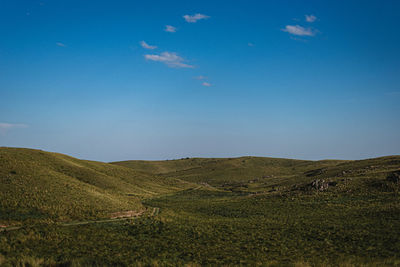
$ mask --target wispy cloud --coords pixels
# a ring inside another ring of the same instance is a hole
[[[317,20],[317,17],[313,15],[305,15],[305,18],[307,22],[311,23]]]
[[[58,42],[55,44],[60,47],[66,47],[66,45],[64,43]]]
[[[166,25],[164,30],[167,32],[169,32],[173,33],[177,31],[177,28],[173,26],[169,25]]]
[[[203,14],[197,13],[198,14],[190,15],[184,15],[183,17],[187,22],[191,23],[195,23],[199,20],[211,18],[208,16]]]
[[[199,76],[194,77],[194,79],[201,81],[201,85],[206,86],[204,87],[209,87],[213,85],[211,83],[207,81],[208,79],[208,77],[201,75]]]
[[[301,26],[297,25],[286,25],[284,29],[281,30],[290,34],[300,36],[313,36],[315,35],[315,31],[310,28],[305,28]]]
[[[195,68],[193,67],[195,66],[184,63],[186,61],[181,57],[176,54],[178,53],[172,52],[164,52],[160,54],[148,54],[143,56],[148,60],[160,62],[165,64],[169,67],[178,68]]]
[[[143,48],[152,50],[157,48],[157,46],[150,45],[145,42],[146,41],[141,41],[140,43]]]
[[[248,45],[249,47],[253,47],[255,45],[253,43],[249,42]]]
[[[1,123],[0,121],[0,133],[4,134],[9,130],[16,128],[27,128],[28,126],[29,125],[23,124],[19,124],[5,123]]]

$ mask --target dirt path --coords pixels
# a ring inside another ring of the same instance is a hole
[[[6,227],[8,226],[4,226],[0,228],[0,232],[7,231],[17,230],[21,228],[21,226],[12,226]]]
[[[138,218],[145,214],[145,211],[136,212],[132,211],[126,211],[124,212],[120,212],[114,213],[112,214],[110,219],[91,220],[75,222],[63,223],[58,223],[55,225],[66,227],[70,226],[83,225],[91,224],[104,223],[116,222],[128,220],[133,220]],[[5,226],[0,227],[0,232],[17,230],[23,227],[23,226]],[[154,207],[152,211],[149,215],[151,217],[157,216],[159,214],[160,208],[156,207]]]
[[[117,218],[100,220],[86,221],[73,222],[67,223],[63,223],[57,225],[64,226],[70,226],[81,225],[92,224],[101,223],[116,222],[120,221],[137,219],[139,217],[137,216],[133,217],[131,217]]]

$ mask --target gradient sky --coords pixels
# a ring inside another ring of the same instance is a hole
[[[309,159],[358,159],[400,153],[400,1],[281,1],[215,1],[156,1],[0,0],[0,146],[28,147],[64,153],[80,158],[105,161],[132,159],[169,159],[185,157],[229,157],[249,155]]]

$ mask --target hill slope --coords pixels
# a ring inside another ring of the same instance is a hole
[[[175,179],[164,180],[156,179],[149,175],[124,167],[98,162],[81,160],[61,154],[29,149],[11,148],[0,148],[0,223],[8,224],[26,220],[43,221],[61,221],[106,217],[112,212],[127,210],[138,210],[143,209],[140,199],[158,194],[171,192],[185,188],[189,185]]]

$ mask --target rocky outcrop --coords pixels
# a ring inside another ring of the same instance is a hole
[[[310,185],[313,189],[315,189],[319,191],[324,191],[328,189],[329,187],[329,182],[324,180],[325,179],[317,179],[313,181],[312,181]]]

